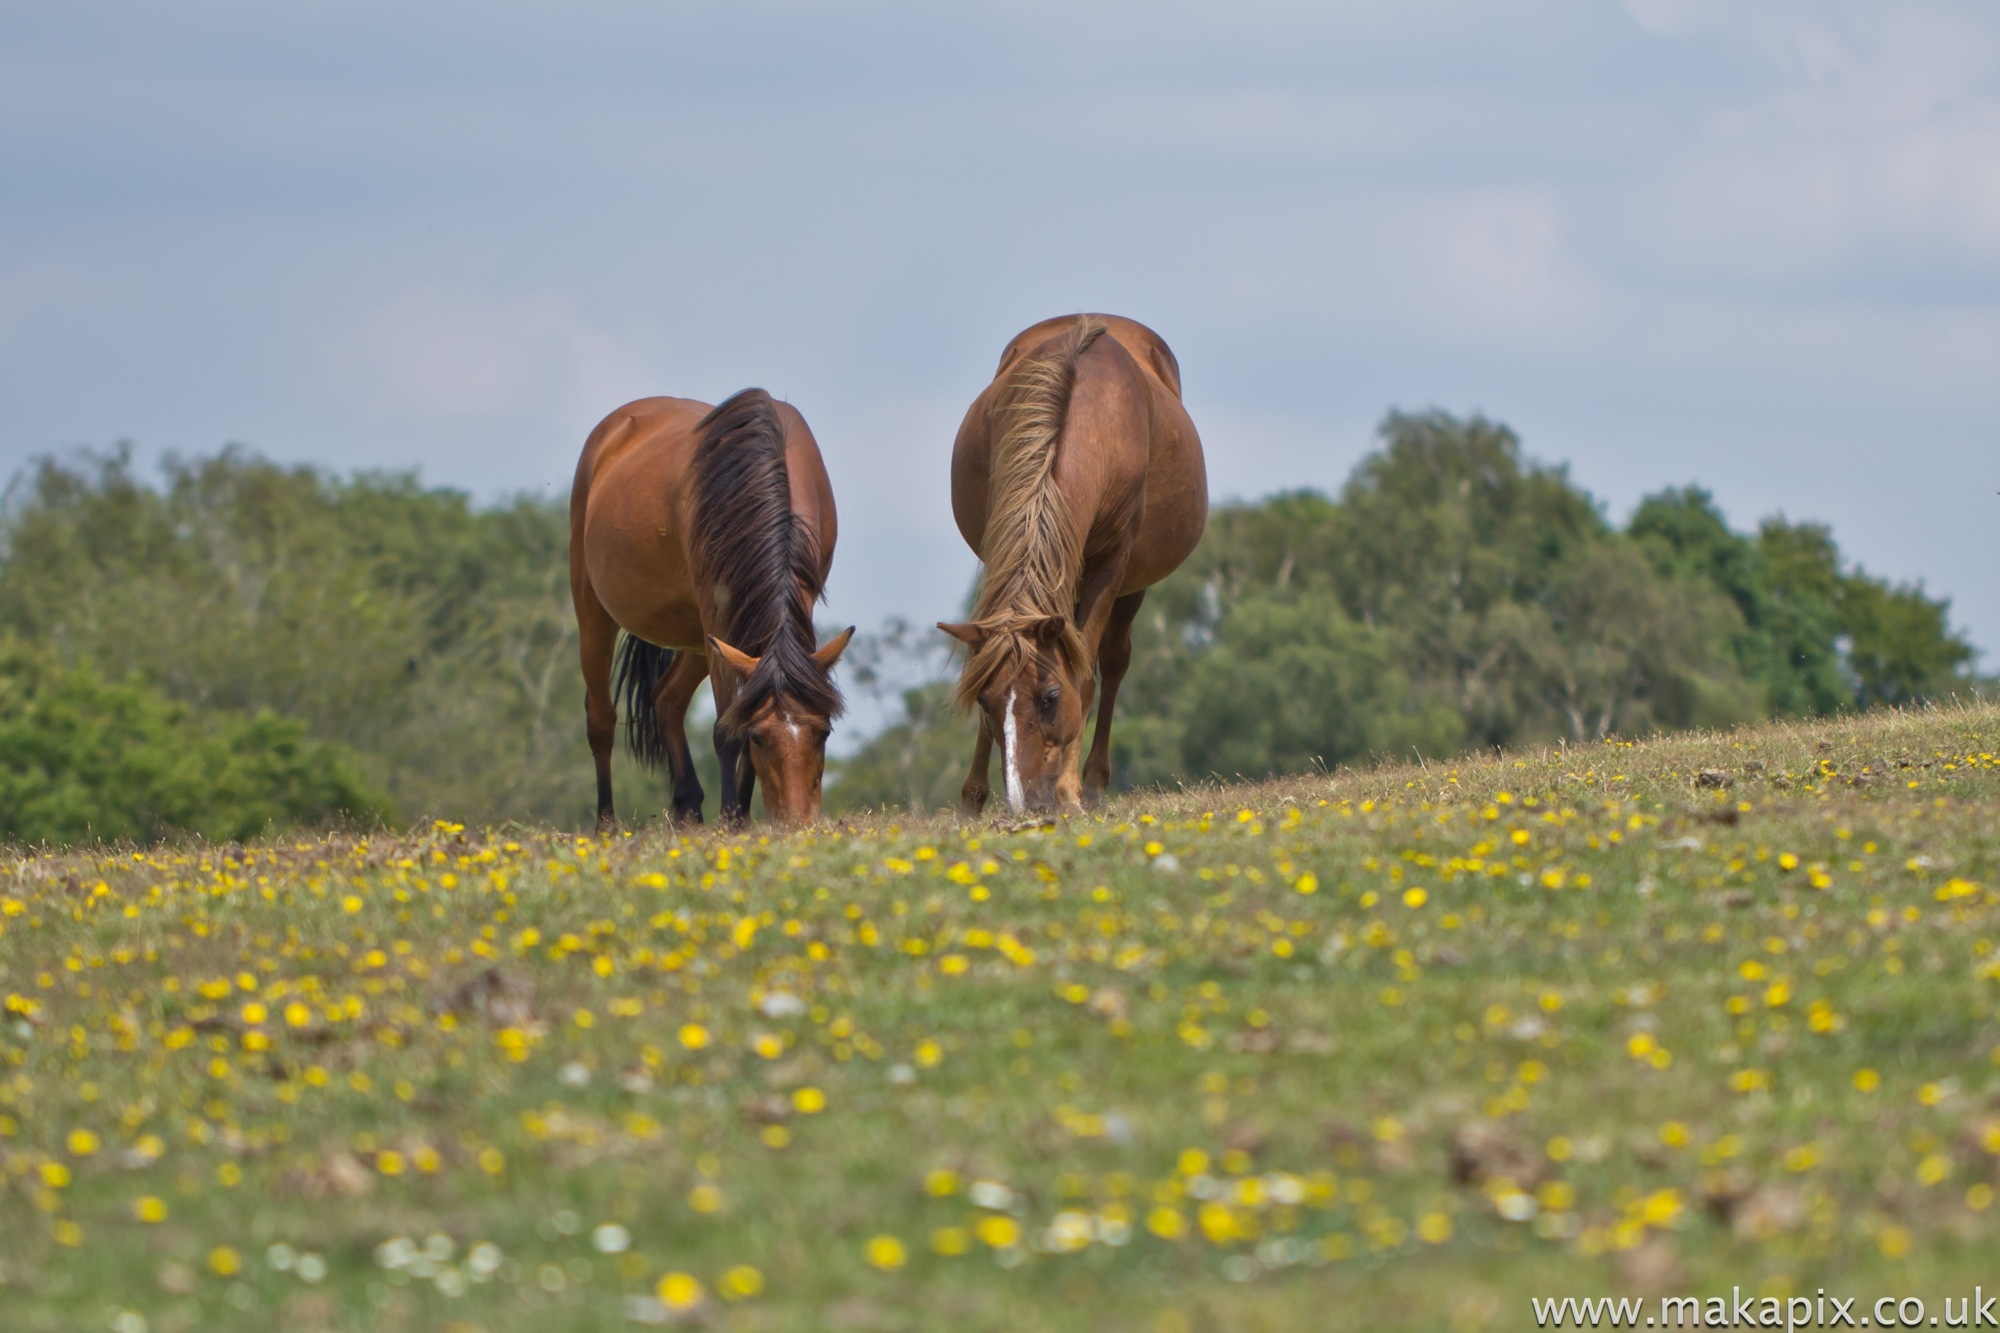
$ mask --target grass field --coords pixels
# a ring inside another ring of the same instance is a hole
[[[9,858],[0,872],[0,1324],[11,1330],[566,1330],[677,1326],[747,1330],[1535,1328],[1530,1299],[1608,1293],[1925,1298],[1929,1307],[2000,1284],[2000,1023],[1996,1023],[2000,709],[1971,707],[1139,797],[1053,827],[880,819],[791,836],[641,833],[608,840],[443,825],[412,835]]]

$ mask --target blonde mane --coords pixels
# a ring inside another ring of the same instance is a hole
[[[1059,618],[1062,627],[1055,646],[1074,676],[1081,678],[1091,671],[1087,648],[1072,619],[1084,534],[1078,530],[1056,480],[1056,465],[1079,358],[1106,329],[1102,321],[1080,315],[1072,329],[1011,367],[989,413],[995,436],[991,452],[982,580],[970,623],[987,633],[969,657],[955,695],[962,706],[971,707],[991,680],[1037,650],[1026,630]]]

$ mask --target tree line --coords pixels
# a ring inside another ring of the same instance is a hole
[[[402,473],[334,474],[231,451],[166,463],[156,484],[139,475],[128,452],[42,461],[15,479],[0,513],[0,839],[40,843],[192,832],[218,838],[340,821],[405,823],[432,816],[584,828],[593,791],[566,571],[567,512],[561,501],[522,498],[487,507]],[[1395,416],[1337,497],[1304,490],[1217,508],[1195,557],[1147,598],[1120,709],[1115,781],[1124,787],[1279,773],[1366,760],[1901,705],[1975,689],[1972,649],[1922,587],[1889,584],[1849,565],[1824,526],[1770,519],[1751,534],[1730,530],[1708,493],[1691,487],[1650,496],[1621,529],[1561,469],[1532,462],[1503,425],[1433,413]],[[948,705],[950,657],[940,637],[895,621],[851,650],[843,676],[888,723],[831,768],[829,810],[954,803],[973,726]],[[619,782],[661,793],[659,780],[629,767],[621,752]]]

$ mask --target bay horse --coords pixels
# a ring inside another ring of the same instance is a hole
[[[1179,364],[1162,338],[1141,324],[1114,316],[1082,315],[1044,320],[1009,343],[993,380],[971,405],[956,437],[951,466],[952,507],[957,527],[984,567],[970,622],[938,626],[969,649],[955,696],[962,707],[978,709],[981,724],[961,800],[964,812],[977,815],[987,802],[991,749],[1000,741],[1006,802],[1013,810],[1079,809],[1085,796],[1101,800],[1111,774],[1110,743],[1115,698],[1130,662],[1132,627],[1148,588],[1168,576],[1195,549],[1208,516],[1205,464],[1196,429],[1181,403]],[[1090,755],[1079,767],[1082,726],[1102,682]]]
[[[829,674],[854,633],[852,627],[817,649],[811,609],[822,598],[838,535],[834,499],[818,446],[800,412],[752,387],[715,406],[681,398],[651,397],[618,407],[589,434],[577,468],[570,505],[570,575],[587,696],[587,733],[596,769],[599,832],[616,827],[610,761],[621,701],[626,712],[628,749],[641,766],[671,770],[673,820],[700,823],[703,793],[688,746],[684,713],[704,677],[711,681],[717,713],[713,739],[721,774],[720,820],[731,825],[746,820],[754,785],[762,779],[766,814],[783,823],[811,822],[819,813],[826,740],[843,704]]]

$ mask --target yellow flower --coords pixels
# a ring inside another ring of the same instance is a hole
[[[723,1275],[719,1284],[726,1299],[738,1299],[755,1297],[764,1290],[764,1277],[758,1268],[747,1264],[730,1267]]]
[[[723,1192],[716,1186],[710,1183],[703,1183],[692,1188],[688,1195],[688,1204],[696,1213],[709,1214],[718,1211],[724,1204]]]
[[[70,1132],[66,1140],[68,1149],[73,1155],[81,1157],[93,1155],[101,1144],[98,1137],[89,1129],[77,1129]]]
[[[871,1238],[865,1245],[865,1258],[870,1265],[886,1272],[900,1269],[907,1261],[907,1253],[901,1241],[892,1235],[881,1234]]]
[[[681,1027],[678,1034],[681,1044],[688,1050],[700,1050],[710,1045],[711,1035],[704,1026],[698,1023],[688,1023]]]
[[[983,1215],[976,1224],[975,1231],[978,1239],[990,1247],[997,1249],[1014,1245],[1020,1240],[1020,1227],[1011,1217],[998,1213]]]
[[[947,1226],[934,1231],[932,1235],[932,1247],[936,1253],[948,1257],[956,1257],[964,1254],[970,1249],[971,1239],[965,1229],[955,1226]]]
[[[827,1102],[825,1094],[816,1087],[809,1086],[798,1089],[793,1095],[793,1104],[796,1110],[805,1115],[817,1114],[825,1109]]]
[[[705,1296],[701,1281],[686,1272],[672,1271],[663,1276],[657,1284],[656,1294],[661,1303],[670,1311],[677,1313],[688,1311],[699,1305]]]
[[[1451,1237],[1453,1229],[1451,1218],[1446,1213],[1434,1211],[1423,1216],[1417,1224],[1416,1231],[1419,1238],[1426,1243],[1434,1245],[1441,1244]]]
[[[383,1150],[377,1154],[376,1163],[378,1171],[385,1176],[395,1177],[404,1174],[406,1163],[403,1153],[393,1150]]]
[[[157,1224],[165,1220],[168,1215],[168,1208],[165,1202],[156,1196],[142,1196],[134,1201],[133,1208],[134,1215],[139,1221],[149,1224]]]
[[[211,1250],[208,1257],[209,1266],[219,1276],[230,1277],[240,1272],[242,1265],[241,1257],[238,1251],[228,1246],[218,1246]]]
[[[1178,1209],[1163,1204],[1152,1208],[1147,1214],[1146,1225],[1149,1231],[1162,1239],[1173,1241],[1181,1239],[1188,1230],[1186,1218]]]
[[[1880,1076],[1873,1068],[1865,1068],[1856,1072],[1853,1078],[1853,1085],[1856,1090],[1866,1093],[1876,1090],[1880,1084]]]

